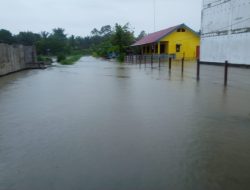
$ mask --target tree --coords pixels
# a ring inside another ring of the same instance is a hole
[[[92,35],[95,36],[99,36],[100,33],[99,32],[95,27],[91,32]]]
[[[71,49],[73,49],[73,50],[77,48],[76,46],[76,42],[75,37],[74,35],[71,35],[68,40],[68,43]]]
[[[20,32],[18,35],[14,36],[16,43],[26,45],[28,46],[35,45],[35,43],[41,39],[41,36],[38,34],[28,31],[29,32]]]
[[[117,51],[119,55],[118,59],[120,60],[118,61],[123,61],[124,56],[126,51],[126,48],[130,46],[134,41],[134,34],[131,30],[130,32],[129,23],[128,23],[123,26],[122,26],[118,24],[115,25],[115,29],[112,40],[112,44],[115,46]]]
[[[66,41],[67,39],[67,35],[63,32],[65,32],[65,30],[61,28],[56,28],[52,30],[54,31],[53,32],[51,36],[51,37],[56,39],[59,40]]]
[[[102,37],[103,36],[110,35],[112,31],[112,29],[110,25],[107,25],[100,28],[102,29],[99,31],[99,33]]]
[[[0,32],[0,43],[5,43],[9,44],[13,43],[13,37],[10,31],[3,29],[1,29]]]
[[[63,28],[57,28],[53,29],[51,33],[43,31],[39,34],[31,32],[21,32],[17,35],[13,36],[9,31],[5,30],[0,30],[0,42],[9,43],[17,43],[27,45],[36,45],[37,51],[39,55],[65,55],[78,52],[92,53],[98,56],[105,57],[111,54],[114,55],[119,55],[119,60],[122,60],[127,48],[134,42],[134,34],[129,27],[129,23],[123,26],[118,24],[116,24],[114,28],[109,25],[102,26],[99,30],[95,28],[91,31],[91,35],[84,37],[77,36],[72,35],[68,37]]]
[[[46,39],[48,38],[49,34],[48,32],[44,31],[42,31],[41,34],[41,38]]]
[[[145,31],[143,29],[143,32],[142,30],[136,39],[136,41],[140,40],[141,39],[147,35]]]
[[[70,49],[67,43],[67,35],[63,32],[65,32],[65,30],[61,28],[55,28],[50,36],[48,37],[47,42],[48,49],[50,49],[50,52],[55,55],[62,53],[69,53]]]

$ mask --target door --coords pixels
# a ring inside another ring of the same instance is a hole
[[[165,54],[166,46],[165,44],[160,44],[160,54]]]

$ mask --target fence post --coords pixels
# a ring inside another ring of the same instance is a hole
[[[200,61],[201,60],[197,59],[197,80],[200,80]]]
[[[172,58],[170,56],[169,59],[169,71],[171,71]]]
[[[153,54],[151,54],[151,68],[153,68]]]
[[[184,56],[181,61],[182,65],[182,75],[184,72]]]
[[[161,66],[161,59],[160,55],[158,55],[159,57],[158,56],[159,62],[159,69]]]
[[[227,86],[228,80],[228,61],[225,61],[225,65],[224,74],[224,85]]]

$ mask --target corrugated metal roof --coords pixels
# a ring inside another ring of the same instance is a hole
[[[146,44],[148,44],[156,42],[160,39],[172,32],[173,30],[177,29],[180,25],[172,27],[156,32],[152,33],[144,37],[140,40],[133,44],[132,46],[138,46]]]
[[[140,40],[133,44],[131,45],[134,46],[138,46],[142,45],[149,44],[157,42],[164,37],[168,35],[177,29],[181,27],[183,27],[187,28],[193,32],[197,35],[197,33],[192,30],[192,29],[188,27],[184,24],[179,24],[181,25],[174,26],[157,32],[153,33],[150,34],[146,36]]]

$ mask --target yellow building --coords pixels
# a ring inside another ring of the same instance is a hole
[[[184,57],[186,59],[195,59],[199,57],[199,52],[200,38],[199,34],[184,24],[183,24],[176,26],[165,29],[148,35],[143,38],[132,45],[134,47],[139,47],[141,52],[141,54],[147,55],[148,54],[158,54],[158,55],[162,54],[171,55],[177,59],[180,59]]]

